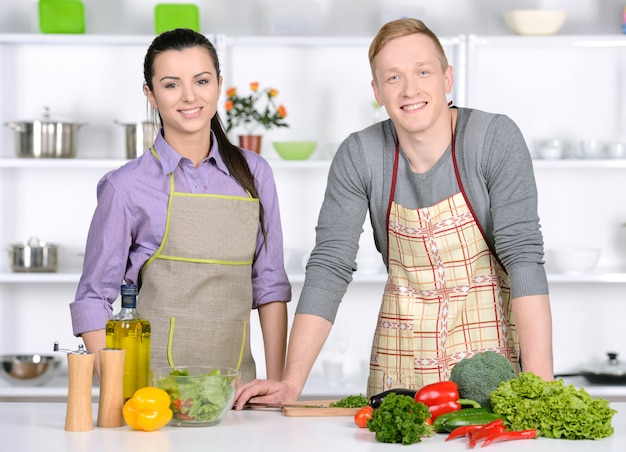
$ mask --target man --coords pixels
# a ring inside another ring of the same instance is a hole
[[[369,56],[373,79],[372,86],[377,102],[385,107],[390,119],[349,136],[340,146],[329,173],[327,190],[318,221],[316,245],[307,264],[306,279],[290,335],[286,368],[282,381],[253,381],[238,390],[238,407],[252,397],[261,402],[296,400],[329,333],[340,302],[351,279],[363,222],[369,209],[377,247],[382,255],[389,273],[373,341],[367,395],[396,387],[419,388],[425,384],[448,379],[451,368],[460,360],[487,349],[503,354],[514,366],[552,380],[552,330],[547,281],[543,264],[543,240],[538,223],[536,187],[529,152],[519,129],[508,117],[470,109],[450,107],[445,96],[453,90],[453,71],[436,36],[420,20],[399,19],[383,26],[370,46]]]

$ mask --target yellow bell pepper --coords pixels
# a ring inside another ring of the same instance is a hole
[[[159,388],[153,387],[145,387],[136,391],[133,396],[124,404],[123,411],[123,415],[126,422],[133,430],[153,431],[159,429],[167,424],[171,419],[173,414],[170,408],[170,398],[167,392]]]

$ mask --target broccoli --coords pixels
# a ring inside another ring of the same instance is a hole
[[[490,396],[491,392],[498,388],[501,382],[507,381],[516,377],[516,372],[509,360],[502,355],[491,351],[485,351],[460,361],[451,369],[450,380],[457,384],[459,392],[461,398],[474,400],[483,406],[491,407]]]

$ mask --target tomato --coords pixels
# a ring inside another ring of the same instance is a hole
[[[355,424],[361,428],[366,428],[368,419],[372,418],[374,410],[371,406],[365,406],[357,411],[354,417]]]

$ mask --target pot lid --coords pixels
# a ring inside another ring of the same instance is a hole
[[[599,375],[622,376],[626,376],[626,365],[620,362],[617,358],[618,354],[614,352],[607,352],[607,359],[604,363],[592,364],[586,366],[583,370],[583,372],[591,374]]]
[[[33,121],[16,121],[19,123],[29,123],[52,124],[65,124],[74,125],[72,124],[80,125],[84,125],[84,123],[78,123],[74,121],[64,118],[57,118],[51,117],[50,112],[50,108],[47,106],[43,106],[42,114],[40,118]]]
[[[148,121],[126,122],[118,120],[114,120],[114,123],[119,125],[122,126],[153,126],[153,122]]]
[[[23,247],[27,247],[33,249],[49,247],[56,247],[56,245],[48,243],[39,239],[40,238],[32,236],[27,240],[21,243],[16,243],[12,244],[12,247],[17,248]]]

